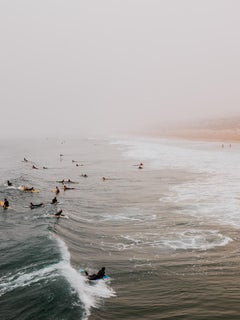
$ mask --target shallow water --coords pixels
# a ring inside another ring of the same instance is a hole
[[[239,231],[240,223],[239,208],[240,198],[238,194],[240,149],[238,145],[222,148],[216,143],[138,139],[102,139],[70,139],[65,141],[50,139],[39,141],[1,142],[1,170],[0,192],[2,199],[7,196],[11,207],[0,214],[0,305],[1,319],[106,319],[238,319],[240,309],[238,301],[239,290]],[[79,270],[85,268],[94,273],[103,266],[105,265],[109,280],[90,283]],[[79,183],[69,185],[77,189],[63,192],[61,184],[55,181],[71,179]],[[40,189],[40,193],[27,193],[17,189],[22,184]],[[57,196],[60,203],[56,206],[49,204],[55,195],[52,191],[57,184],[62,192]],[[44,202],[46,206],[32,210],[28,207],[30,202],[37,203]],[[62,208],[65,217],[56,220],[53,213]],[[8,188],[5,184],[8,179],[13,183],[14,188]],[[138,169],[138,162],[144,162],[143,170]],[[29,159],[28,163],[23,162],[23,157]],[[31,169],[34,163],[39,170]],[[87,179],[81,176],[87,174]],[[103,181],[103,176],[109,179]]]

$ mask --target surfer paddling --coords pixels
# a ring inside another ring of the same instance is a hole
[[[34,204],[31,202],[29,206],[31,209],[32,209],[44,206],[44,203]]]
[[[20,188],[24,191],[34,191],[35,190],[34,187],[29,187],[23,186]]]
[[[54,214],[57,218],[59,218],[65,215],[62,214],[62,209],[61,209],[59,210],[58,211],[58,212]]]
[[[74,190],[76,188],[68,187],[65,185],[64,184],[63,189],[64,191],[69,190]]]

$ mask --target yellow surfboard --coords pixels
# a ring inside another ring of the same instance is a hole
[[[23,189],[25,188],[20,187],[19,189],[22,191],[27,192],[36,193],[40,192],[38,189],[28,190]]]
[[[4,207],[4,201],[0,201],[0,206],[4,208],[2,209],[7,209],[11,207]]]

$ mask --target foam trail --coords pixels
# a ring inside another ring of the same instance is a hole
[[[108,298],[114,296],[115,292],[108,286],[104,280],[100,280],[94,285],[90,285],[86,278],[73,268],[70,263],[70,254],[66,245],[60,238],[54,237],[59,247],[61,253],[62,259],[60,262],[44,268],[28,273],[26,273],[27,268],[22,269],[18,270],[15,274],[9,274],[4,276],[0,278],[0,296],[1,296],[19,287],[25,287],[38,282],[44,279],[50,279],[56,277],[56,273],[63,275],[70,285],[72,289],[76,292],[83,307],[85,311],[83,319],[84,320],[88,319],[91,307],[98,307],[100,301],[104,298]]]
[[[17,272],[17,274],[13,275],[11,274],[4,276],[0,278],[0,296],[1,296],[19,287],[23,287],[28,286],[39,281],[43,279],[47,279],[51,278],[55,276],[53,272],[57,269],[58,264],[54,264],[54,265],[29,273],[24,273],[22,270]]]
[[[85,310],[85,314],[83,319],[88,319],[90,312],[91,307],[97,307],[102,299],[111,297],[115,295],[115,292],[108,286],[104,280],[100,280],[93,286],[89,285],[89,283],[86,278],[73,268],[70,263],[70,254],[66,245],[62,240],[56,237],[57,242],[61,252],[63,260],[59,264],[59,270],[61,273],[67,280],[71,286],[78,295],[81,302]]]

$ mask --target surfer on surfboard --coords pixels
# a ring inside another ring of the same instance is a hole
[[[58,202],[56,197],[54,197],[51,202],[51,204],[56,204]]]
[[[105,267],[103,267],[97,272],[99,273],[95,274],[89,275],[87,271],[86,270],[84,271],[86,276],[87,276],[89,280],[97,280],[102,279],[105,275]]]
[[[33,209],[38,207],[42,207],[44,204],[45,203],[34,204],[31,202],[29,206],[32,210]]]
[[[59,217],[64,216],[62,213],[62,209],[58,210],[58,212],[54,214],[57,218],[61,218]]]

